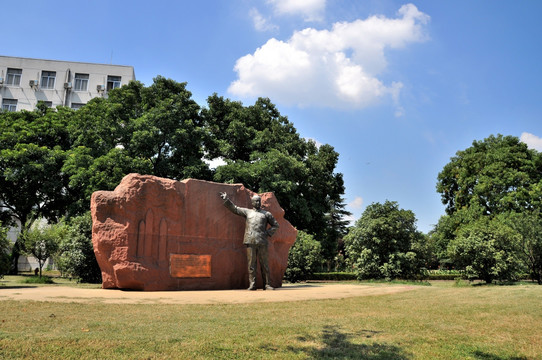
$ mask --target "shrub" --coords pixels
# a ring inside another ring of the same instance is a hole
[[[416,219],[412,211],[400,209],[396,202],[387,201],[383,204],[377,203],[370,204],[355,225],[345,237],[346,254],[357,274],[358,280],[377,279],[384,279],[391,280],[399,278],[404,279],[419,279],[423,277],[426,271],[424,267],[430,252],[427,244],[426,237],[417,230],[415,225]]]
[[[22,283],[33,284],[54,284],[54,283],[53,279],[47,276],[34,276],[30,277],[26,277],[23,281],[22,279]]]
[[[343,272],[325,272],[323,273],[314,273],[310,278],[310,280],[334,281],[347,281],[356,280],[357,278],[356,274],[355,273]]]
[[[33,256],[38,260],[39,268],[39,275],[41,278],[43,266],[46,260],[57,252],[59,244],[65,233],[65,227],[63,223],[53,224],[46,224],[40,221],[36,221],[23,233],[24,243],[27,254]]]
[[[89,212],[84,215],[72,218],[68,224],[67,234],[62,241],[60,245],[59,257],[57,259],[57,265],[59,269],[64,275],[68,275],[77,278],[82,282],[93,283],[99,283],[102,281],[100,269],[95,256],[92,241],[92,220]]]
[[[448,250],[455,263],[464,269],[466,277],[470,280],[480,279],[490,284],[493,280],[504,281],[517,281],[524,272],[524,266],[520,257],[520,244],[521,236],[515,231],[497,218],[492,219],[482,218],[460,229],[458,237],[450,242]]]
[[[455,280],[458,278],[462,278],[464,275],[464,273],[460,271],[456,270],[439,269],[437,270],[430,270],[428,271],[427,280]]]
[[[313,236],[302,231],[299,230],[296,241],[290,249],[288,259],[288,266],[285,273],[285,279],[291,282],[303,281],[308,279],[322,264],[322,255],[321,244],[313,238]]]

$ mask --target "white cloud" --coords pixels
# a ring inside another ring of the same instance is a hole
[[[542,151],[542,138],[539,137],[533,134],[525,132],[523,132],[520,137],[521,141],[528,145],[528,147],[534,149],[538,151]]]
[[[362,197],[357,196],[354,200],[347,204],[347,207],[354,212],[360,211],[362,207],[364,202]],[[357,217],[353,213],[352,215],[344,217],[344,220],[349,221],[350,225],[355,225],[353,224],[357,221]]]
[[[331,30],[318,30],[310,28],[295,32],[286,42],[272,38],[254,52],[238,59],[234,69],[238,75],[238,79],[230,84],[228,91],[232,94],[244,98],[264,96],[289,105],[308,106],[312,105],[337,108],[364,108],[378,103],[389,97],[398,108],[397,115],[401,116],[402,110],[398,104],[402,83],[396,82],[386,86],[377,76],[386,68],[387,63],[384,51],[388,48],[400,49],[411,43],[425,41],[424,25],[430,17],[421,12],[413,5],[403,5],[398,12],[399,18],[392,19],[381,16],[373,16],[363,20],[335,23]]]
[[[256,8],[252,8],[249,12],[249,15],[252,19],[254,26],[254,28],[258,31],[266,31],[277,30],[278,26],[273,24],[260,13]]]
[[[353,209],[361,209],[363,204],[363,200],[362,197],[357,196],[353,201],[348,204],[349,207]]]
[[[278,15],[299,15],[303,17],[305,21],[318,21],[322,20],[324,11],[325,10],[326,0],[268,0],[267,2],[272,5],[274,12]]]

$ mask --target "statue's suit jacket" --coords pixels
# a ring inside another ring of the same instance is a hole
[[[279,227],[278,223],[270,212],[260,209],[258,210],[239,207],[235,205],[228,199],[226,199],[223,205],[233,213],[246,218],[246,223],[243,243],[247,245],[268,245],[268,237],[272,236]],[[267,227],[268,224],[272,226],[268,230]]]

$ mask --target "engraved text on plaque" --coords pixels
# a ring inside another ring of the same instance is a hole
[[[170,274],[172,277],[187,278],[211,277],[211,255],[176,254],[170,254]]]

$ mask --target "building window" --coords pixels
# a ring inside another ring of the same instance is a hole
[[[118,88],[121,86],[121,77],[119,76],[108,76],[107,83],[107,89],[108,91],[113,89]]]
[[[7,68],[7,72],[6,85],[17,86],[19,86],[21,81],[22,69]]]
[[[42,71],[41,82],[40,87],[43,89],[54,89],[55,86],[56,72],[52,71]]]
[[[71,108],[75,110],[79,109],[85,105],[84,103],[72,103],[71,106]]]
[[[76,73],[74,79],[74,91],[87,91],[88,87],[89,78],[89,74],[82,74]]]
[[[15,99],[5,99],[5,97],[2,101],[2,110],[5,111],[12,112],[16,111],[17,104],[17,100]]]

